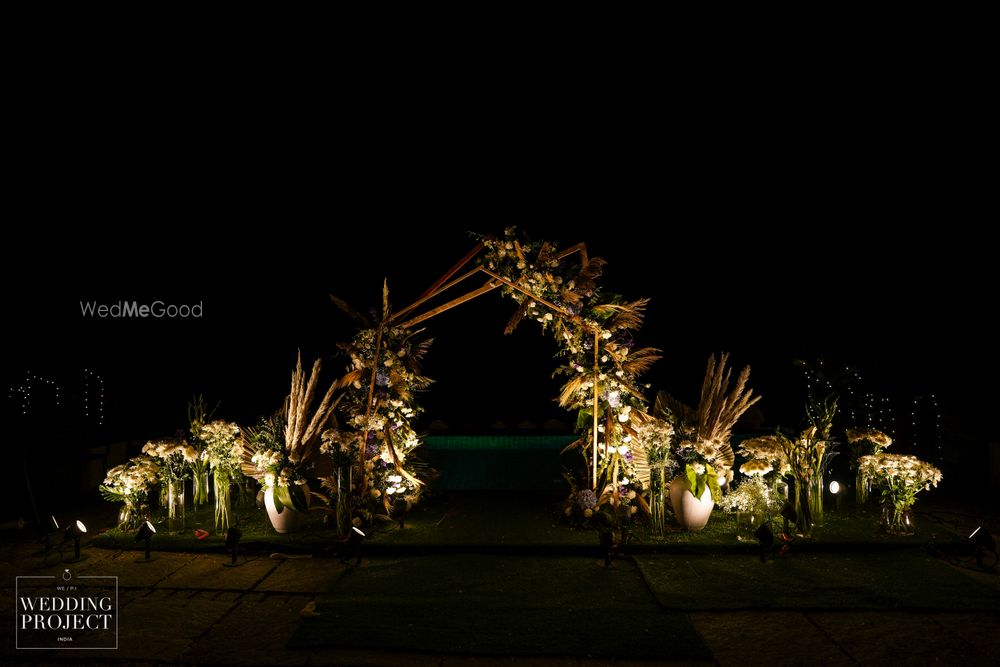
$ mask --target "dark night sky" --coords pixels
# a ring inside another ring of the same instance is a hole
[[[148,153],[119,145],[97,170],[87,160],[97,141],[68,129],[57,159],[32,153],[13,182],[27,238],[6,248],[18,258],[2,267],[10,311],[3,379],[9,387],[29,368],[72,385],[81,367],[95,367],[106,376],[109,420],[115,436],[154,437],[183,425],[186,401],[196,392],[222,404],[221,415],[246,421],[279,406],[298,347],[308,359],[324,354],[330,374],[342,363],[329,357],[353,329],[326,299],[332,292],[363,308],[377,305],[384,276],[398,308],[417,296],[472,246],[465,230],[499,233],[509,223],[565,246],[582,240],[608,263],[603,285],[626,296],[653,298],[639,342],[663,348],[665,358],[648,377],[653,386],[694,401],[708,353],[728,349],[736,364],[750,363],[768,424],[795,422],[801,414],[802,388],[792,359],[818,356],[859,366],[871,389],[901,398],[936,390],[958,432],[977,441],[998,431],[986,417],[998,400],[996,339],[988,321],[996,307],[995,251],[975,230],[982,177],[950,161],[947,147],[914,147],[903,133],[855,135],[846,127],[803,136],[801,127],[783,128],[783,134],[753,132],[744,124],[704,133],[710,119],[671,139],[625,130],[604,142],[579,142],[568,131],[543,142],[507,127],[471,146],[453,140],[444,145],[404,129],[367,150],[323,161],[282,160],[236,144],[196,147],[169,133]],[[424,400],[430,418],[480,430],[499,418],[512,422],[562,415],[551,403],[554,344],[529,322],[512,338],[501,336],[513,305],[492,294],[427,323],[436,340],[425,369],[438,382]],[[81,318],[79,300],[204,301],[202,321],[94,321]],[[64,235],[51,230],[52,221],[76,221]]]
[[[803,390],[791,359],[819,356],[860,366],[871,388],[895,397],[936,390],[950,408],[965,416],[962,402],[984,405],[978,368],[995,374],[996,358],[986,321],[987,275],[972,246],[960,239],[924,238],[909,240],[906,252],[893,251],[898,241],[876,241],[871,230],[829,222],[812,226],[790,245],[774,222],[721,223],[713,214],[679,216],[662,209],[648,213],[669,240],[662,244],[629,227],[627,214],[603,231],[576,233],[572,219],[561,223],[522,221],[531,234],[567,245],[580,239],[609,262],[603,284],[629,297],[652,296],[647,323],[637,339],[664,349],[664,359],[648,378],[653,385],[694,401],[707,353],[729,349],[736,363],[753,365],[752,385],[766,397],[761,407],[769,422],[798,420]],[[473,245],[458,223],[439,226],[428,215],[397,234],[380,227],[380,221],[338,223],[319,233],[316,243],[290,244],[286,238],[248,253],[229,248],[223,241],[149,249],[83,256],[63,265],[66,277],[51,288],[34,286],[13,296],[19,313],[13,373],[22,365],[63,380],[82,367],[96,367],[107,380],[109,422],[131,437],[153,436],[183,424],[185,401],[197,392],[222,403],[221,415],[245,420],[276,408],[282,398],[297,347],[309,359],[323,354],[331,375],[343,362],[332,357],[336,343],[350,337],[353,325],[327,301],[332,292],[363,308],[378,306],[382,276],[388,277],[394,304],[401,307],[416,297]],[[436,340],[425,369],[438,382],[425,399],[429,419],[439,419],[480,431],[499,418],[512,423],[562,416],[551,403],[559,382],[552,379],[554,344],[529,321],[512,338],[501,335],[512,304],[493,293],[426,323]],[[202,321],[94,321],[81,318],[79,300],[203,301],[205,315]],[[934,262],[929,256],[962,252],[969,262],[961,273]],[[502,225],[468,223],[469,227],[499,232]],[[283,237],[295,223],[291,218],[273,232]]]

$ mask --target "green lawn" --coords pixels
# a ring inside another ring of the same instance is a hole
[[[445,653],[501,655],[548,655],[691,659],[710,659],[710,655],[686,615],[663,609],[646,588],[634,564],[623,560],[609,570],[591,558],[554,558],[465,554],[394,559],[373,559],[345,574],[330,593],[322,597],[316,609],[322,615],[305,620],[290,642],[289,647],[357,647]]]

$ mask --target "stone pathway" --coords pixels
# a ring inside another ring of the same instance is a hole
[[[323,559],[293,560],[251,559],[234,568],[222,567],[229,560],[221,555],[157,553],[152,564],[135,564],[137,553],[84,548],[87,559],[71,567],[76,574],[117,574],[119,578],[120,642],[118,651],[15,651],[12,623],[0,624],[3,647],[0,664],[167,664],[226,665],[502,665],[639,665],[659,663],[636,661],[606,661],[571,658],[525,659],[334,650],[288,650],[285,645],[301,621],[300,610],[336,583],[346,569],[339,561]],[[1000,615],[960,613],[739,611],[691,613],[691,620],[711,650],[717,665],[774,664],[841,665],[924,664],[1000,665]],[[32,554],[38,545],[9,543],[0,546],[0,592],[7,615],[13,612],[15,575],[59,574],[66,565],[45,562]]]

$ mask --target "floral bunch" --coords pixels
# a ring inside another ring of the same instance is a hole
[[[894,507],[896,511],[908,510],[915,502],[917,493],[937,486],[942,479],[942,473],[938,468],[913,456],[886,454],[863,455],[859,460],[859,470],[868,479],[873,480],[882,487],[883,500]]]
[[[214,420],[201,426],[198,433],[198,438],[205,444],[206,460],[217,471],[223,471],[232,476],[239,472],[242,460],[242,449],[240,441],[240,427],[234,423],[221,420]]]
[[[761,474],[752,474],[745,479],[733,490],[724,496],[719,503],[720,507],[728,511],[737,511],[750,512],[758,515],[767,516],[778,514],[785,500],[782,495],[774,493]]]
[[[787,438],[779,434],[774,434],[745,440],[739,444],[738,453],[748,461],[744,466],[754,463],[754,468],[761,469],[766,466],[769,472],[773,470],[777,471],[778,475],[785,475],[791,472],[791,467],[786,454],[788,442]],[[741,468],[741,472],[748,473]]]
[[[100,488],[102,495],[109,501],[123,503],[123,508],[119,518],[119,526],[124,529],[136,527],[141,519],[141,508],[148,504],[148,492],[158,481],[160,473],[160,465],[157,459],[143,454],[109,470]]]
[[[892,444],[892,438],[886,434],[878,430],[872,429],[859,429],[847,429],[847,440],[852,452],[852,464],[856,466],[861,458],[866,455],[877,455],[881,453]]]
[[[742,464],[740,468],[740,472],[747,477],[758,477],[762,478],[772,472],[774,469],[771,463],[761,459],[752,459]]]
[[[302,485],[307,481],[294,464],[290,461],[284,440],[285,415],[280,411],[274,415],[262,418],[256,426],[245,431],[243,435],[244,451],[250,448],[249,465],[243,464],[243,471],[250,476],[259,481],[266,487]]]
[[[199,459],[200,453],[197,449],[181,438],[180,440],[170,440],[150,441],[142,448],[142,453],[162,461],[160,468],[161,476],[175,481],[187,478],[189,474],[190,465]]]
[[[582,262],[569,261],[573,251],[562,252],[552,243],[531,241],[509,227],[501,238],[484,238],[485,253],[479,266],[502,284],[501,291],[518,304],[505,332],[511,333],[524,318],[534,319],[556,339],[562,364],[555,373],[567,377],[559,398],[560,406],[577,411],[582,436],[575,444],[587,458],[588,451],[597,458],[596,476],[589,481],[599,490],[598,504],[627,505],[630,510],[616,514],[634,514],[633,500],[649,483],[648,456],[638,430],[647,407],[636,379],[659,358],[658,349],[636,347],[631,333],[641,325],[648,299],[629,302],[615,295],[603,294],[596,285],[605,264],[601,258],[583,258]],[[597,452],[591,451],[596,441]]]
[[[699,501],[706,487],[710,489],[713,500],[718,503],[721,498],[721,490],[718,479],[720,473],[712,466],[717,460],[721,452],[718,443],[700,440],[685,440],[678,445],[677,452],[679,458],[683,465],[683,472],[689,483],[691,492]]]
[[[274,504],[280,510],[283,506],[288,505],[301,512],[308,511],[308,499],[302,488],[308,483],[300,467],[291,461],[288,449],[285,445],[286,416],[283,410],[269,417],[262,418],[256,426],[243,431],[241,444],[243,455],[242,473],[261,482],[264,487],[272,489]]]
[[[397,327],[388,327],[380,332],[375,328],[363,329],[347,344],[341,346],[350,359],[350,370],[339,383],[346,391],[340,406],[347,416],[345,425],[353,430],[333,430],[325,432],[322,450],[333,457],[335,465],[348,461],[362,460],[364,476],[358,481],[371,497],[382,502],[387,511],[393,496],[404,497],[409,502],[417,502],[422,484],[418,477],[412,453],[422,442],[411,423],[422,411],[416,400],[418,394],[432,383],[423,375],[420,363],[433,340],[419,338],[417,332]]]

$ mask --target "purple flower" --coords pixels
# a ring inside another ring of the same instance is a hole
[[[577,493],[576,501],[580,508],[585,510],[594,508],[597,503],[597,499],[593,491],[588,488]]]
[[[376,374],[376,385],[382,387],[388,386],[389,380],[389,376],[385,371],[379,370]]]

